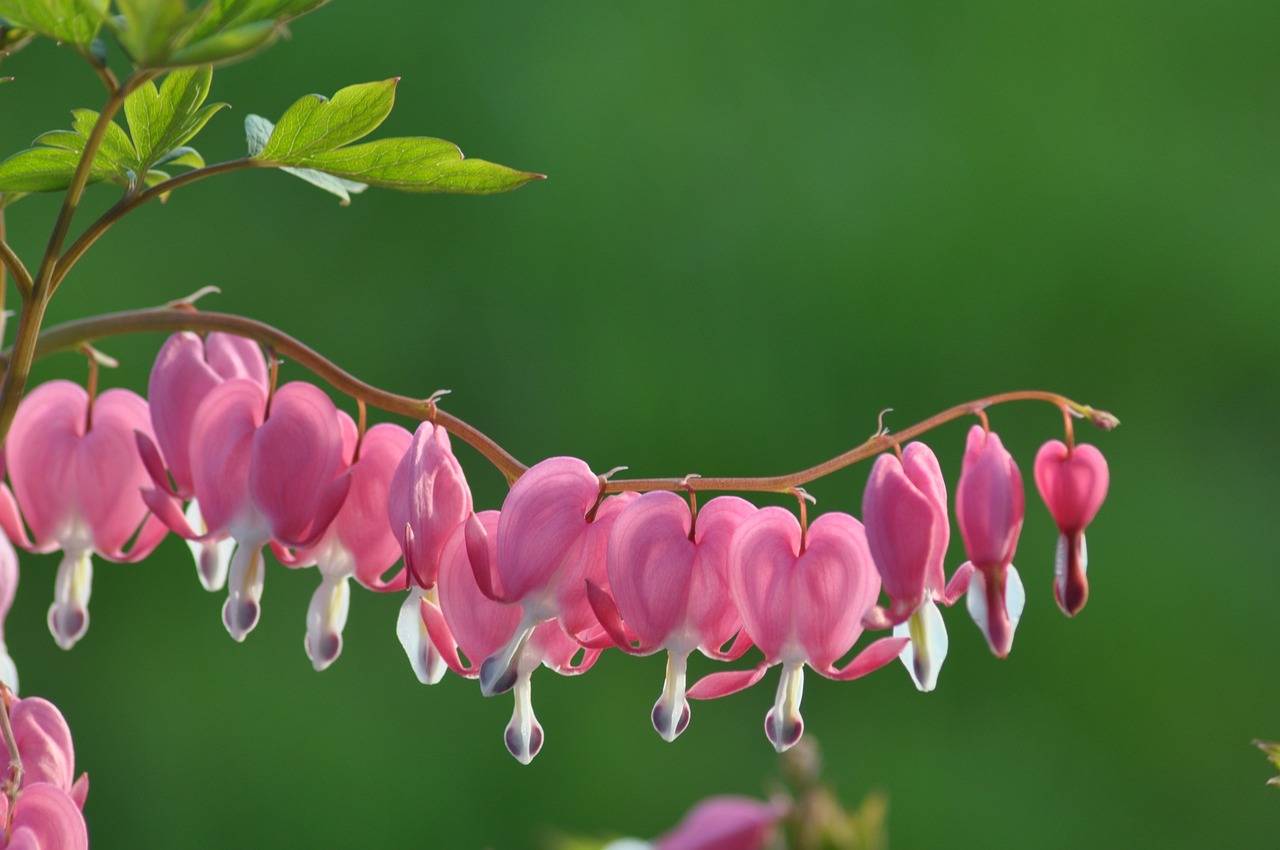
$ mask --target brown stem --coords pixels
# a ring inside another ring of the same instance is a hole
[[[230,314],[194,311],[189,304],[116,313],[76,320],[45,330],[31,351],[32,357],[77,349],[84,344],[107,337],[139,332],[218,331],[250,338],[299,363],[339,391],[379,409],[416,419],[432,421],[475,448],[513,483],[527,467],[477,428],[439,409],[434,396],[424,400],[394,394],[362,382],[299,341],[277,329],[256,320]],[[892,434],[880,433],[845,453],[798,472],[768,477],[707,478],[688,475],[678,478],[609,480],[602,485],[605,492],[664,490],[679,491],[732,491],[785,492],[865,459],[962,416],[979,414],[989,406],[1015,401],[1039,401],[1049,403],[1108,430],[1120,424],[1114,415],[1079,403],[1055,393],[1031,390],[1005,393],[957,405],[923,421]],[[25,354],[21,348],[0,355],[5,360]],[[31,311],[23,311],[23,323]]]

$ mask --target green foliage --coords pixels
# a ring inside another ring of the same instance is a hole
[[[324,4],[328,0],[210,0],[194,10],[189,9],[185,0],[116,0],[120,18],[113,20],[120,43],[138,66],[148,68],[169,68],[222,63],[242,59],[267,46],[279,36],[285,23]]]
[[[89,47],[107,16],[109,0],[0,0],[0,17],[13,26],[85,49]]]
[[[225,104],[203,105],[210,87],[211,69],[207,67],[171,72],[159,87],[148,81],[126,98],[125,111],[129,134],[113,121],[107,124],[89,176],[89,183],[110,180],[136,189],[139,182],[149,187],[170,178],[170,173],[154,166],[199,168],[205,164],[199,153],[186,145]],[[37,138],[32,147],[0,163],[0,192],[47,192],[67,189],[100,114],[89,110],[74,110],[72,129],[47,132]]]
[[[367,188],[366,184],[343,179],[312,169],[278,166],[284,171],[339,197],[343,206],[350,204],[350,195],[362,192]],[[276,126],[266,119],[256,115],[248,115],[245,124],[248,151],[251,157],[256,157],[261,153]]]
[[[422,137],[384,139],[357,145],[350,145],[378,127],[392,111],[397,79],[350,86],[337,92],[330,101],[318,95],[307,96],[294,103],[275,126],[255,115],[245,123],[252,157],[287,170],[349,201],[348,192],[370,185],[417,193],[486,194],[511,190],[542,176],[479,160],[465,159],[456,144],[438,139]],[[336,187],[318,176],[322,174],[342,180]]]
[[[1260,740],[1254,740],[1253,744],[1263,751],[1274,766],[1280,769],[1280,743],[1269,742]],[[1280,786],[1280,775],[1267,780],[1269,785]]]
[[[216,112],[228,105],[223,103],[203,105],[210,88],[212,70],[210,66],[174,71],[167,76],[159,88],[148,81],[128,96],[124,108],[132,140],[138,172],[146,173],[152,165],[162,160],[173,162],[169,157],[199,132]]]

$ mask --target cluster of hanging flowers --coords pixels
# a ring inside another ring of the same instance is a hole
[[[371,590],[405,594],[396,629],[417,678],[434,684],[450,671],[477,680],[484,696],[514,691],[515,708],[504,738],[509,751],[525,764],[539,752],[544,734],[531,708],[530,677],[540,665],[566,675],[584,673],[609,647],[633,654],[668,653],[667,676],[651,715],[654,727],[668,741],[681,734],[691,720],[688,700],[720,697],[755,685],[773,665],[783,668],[764,730],[779,752],[799,741],[804,668],[838,681],[856,679],[900,657],[919,690],[933,690],[948,647],[940,609],[966,596],[968,610],[997,656],[1007,656],[1024,603],[1023,584],[1012,562],[1024,515],[1023,481],[1014,460],[984,420],[970,431],[953,507],[968,561],[945,576],[950,527],[947,484],[932,450],[917,441],[879,456],[866,483],[862,522],[847,513],[825,513],[811,522],[779,507],[758,508],[738,496],[718,496],[702,505],[669,491],[605,493],[607,480],[578,459],[560,456],[537,463],[516,479],[500,509],[477,511],[445,428],[425,420],[414,433],[389,423],[363,430],[315,386],[297,382],[278,387],[257,343],[238,336],[182,332],[166,341],[151,373],[147,400],[119,388],[97,394],[67,381],[51,381],[27,394],[6,441],[10,489],[0,487],[0,522],[9,538],[28,551],[63,553],[48,621],[57,644],[69,649],[88,628],[94,554],[110,561],[139,561],[171,530],[190,542],[202,586],[227,593],[221,617],[232,638],[243,641],[258,623],[268,552],[286,567],[315,567],[321,579],[307,613],[304,649],[318,671],[339,658],[352,580]],[[1075,615],[1087,601],[1085,530],[1107,493],[1108,467],[1097,449],[1070,441],[1046,443],[1035,460],[1035,483],[1060,529],[1054,593],[1064,613]],[[693,651],[724,662],[741,658],[754,645],[764,657],[754,668],[715,672],[687,687],[686,664]],[[866,630],[893,630],[841,664]],[[13,580],[0,582],[0,606],[12,599]],[[0,677],[17,677],[3,654]]]

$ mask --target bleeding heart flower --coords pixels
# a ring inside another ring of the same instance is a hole
[[[147,514],[147,506],[139,494],[150,480],[135,448],[134,432],[151,433],[147,403],[133,392],[117,389],[105,391],[91,403],[86,389],[66,381],[52,381],[30,391],[19,407],[7,440],[8,473],[16,503],[5,498],[0,518],[8,537],[30,551],[47,552],[61,549],[64,553],[55,584],[55,600],[49,611],[49,626],[59,646],[68,650],[88,629],[93,553],[116,562],[134,562],[148,555],[165,535],[165,526]],[[24,532],[17,508],[31,529],[31,538]],[[132,549],[124,550],[132,538]]]
[[[997,657],[1006,657],[1011,648],[1015,630],[1025,603],[1025,592],[1017,570],[1011,563],[1024,518],[1024,495],[1021,476],[1016,464],[996,434],[976,425],[969,431],[956,498],[956,516],[970,564],[975,570],[967,594],[967,606],[971,616],[987,638],[990,648]]]
[[[425,589],[434,586],[442,549],[454,530],[463,524],[472,511],[471,494],[461,466],[452,452],[448,432],[443,428],[424,421],[418,427],[392,478],[386,509],[391,528],[405,556],[407,585]]]
[[[654,841],[655,850],[763,850],[772,837],[777,823],[787,812],[786,806],[743,797],[721,796],[708,798],[697,804],[672,831]]]
[[[868,627],[894,627],[894,635],[911,637],[900,656],[918,690],[933,691],[948,649],[948,636],[936,602],[950,606],[967,588],[971,568],[957,572],[950,585],[946,584],[944,565],[950,535],[946,486],[936,457],[925,444],[917,442],[906,445],[901,457],[890,453],[878,457],[867,482],[863,500],[863,517],[868,545],[892,605],[888,610],[875,606],[865,620]]]
[[[880,585],[861,522],[844,513],[830,513],[820,516],[804,533],[794,514],[777,507],[765,507],[744,521],[732,541],[729,558],[730,586],[746,632],[765,655],[765,661],[754,670],[709,674],[688,691],[692,699],[716,698],[758,683],[767,668],[780,663],[783,668],[774,705],[765,720],[766,735],[780,753],[794,745],[804,732],[799,710],[805,664],[828,679],[854,680],[897,658],[908,639],[900,637],[883,638],[870,645],[839,670],[833,665],[852,648],[863,630],[862,619],[878,597]]]
[[[223,622],[234,639],[241,642],[258,622],[264,574],[263,548],[272,541],[286,547],[307,548],[316,545],[345,501],[351,482],[344,465],[344,424],[330,398],[313,385],[297,382],[282,386],[271,399],[269,417],[265,390],[251,380],[231,379],[213,388],[199,407],[191,431],[192,478],[207,530],[203,535],[191,528],[168,495],[153,488],[144,494],[148,503],[171,528],[188,539],[206,540],[229,536],[238,544],[229,567],[228,598],[223,608]]]
[[[740,524],[757,509],[741,498],[725,496],[710,500],[698,513],[695,524],[688,502],[673,492],[647,492],[626,506],[615,521],[608,541],[607,564],[612,596],[593,584],[588,595],[597,617],[618,646],[628,652],[643,655],[662,650],[669,652],[664,689],[650,715],[655,728],[664,739],[672,742],[687,726],[691,715],[685,695],[687,660],[694,649],[719,660],[734,660],[751,646],[745,635],[727,653],[720,648],[741,630],[741,620],[729,594],[728,563],[729,544]],[[639,647],[631,648],[631,635],[638,639]]]
[[[86,825],[81,810],[66,792],[50,784],[40,783],[26,788],[10,809],[8,796],[0,795],[0,822],[6,827],[0,834],[0,847],[15,850],[88,850],[89,845]]]
[[[139,448],[156,487],[187,503],[186,516],[193,528],[205,532],[194,488],[190,450],[190,436],[198,407],[213,388],[232,378],[249,379],[266,390],[268,386],[267,366],[257,343],[242,337],[215,332],[202,339],[194,333],[183,332],[172,335],[160,350],[149,378],[148,399],[155,438],[155,444],[144,434],[138,434]],[[209,591],[221,590],[225,583],[234,542],[225,537],[204,542],[189,541],[201,583]]]
[[[489,559],[495,558],[500,519],[498,511],[486,511],[470,517],[466,527],[457,528],[442,550],[438,578],[439,605],[421,602],[421,619],[442,661],[458,674],[472,679],[481,676],[481,667],[461,662],[458,649],[469,659],[482,660],[501,650],[522,626],[521,608],[489,599],[476,583],[468,552],[479,545],[487,548]],[[537,625],[521,645],[515,658],[514,711],[503,738],[510,753],[522,763],[528,764],[541,748],[544,734],[533,711],[531,697],[531,674],[542,664],[563,675],[577,675],[592,667],[601,650],[582,648],[551,620]],[[584,657],[575,665],[573,658],[581,651]]]
[[[1084,531],[1091,522],[1105,499],[1109,484],[1109,469],[1101,452],[1091,445],[1079,444],[1070,449],[1060,441],[1052,440],[1040,448],[1035,461],[1034,475],[1038,489],[1060,531],[1055,561],[1055,597],[1061,610],[1068,616],[1074,616],[1085,606],[1088,597],[1087,570],[1087,550]]]
[[[611,526],[620,512],[638,494],[624,493],[600,500],[602,481],[582,460],[560,456],[542,461],[526,471],[512,487],[505,499],[498,527],[496,550],[488,548],[485,528],[468,523],[467,547],[478,587],[490,599],[521,606],[521,624],[504,646],[484,659],[479,678],[482,692],[487,696],[505,692],[515,684],[521,648],[538,624],[555,618],[567,635],[582,643],[593,643],[601,629],[587,598],[588,583],[607,589],[606,549]]]
[[[381,577],[400,558],[400,546],[386,519],[387,502],[393,474],[409,446],[413,436],[399,425],[383,423],[368,429],[359,445],[359,457],[350,463],[350,455],[354,448],[355,430],[348,417],[340,413],[345,432],[349,426],[352,443],[351,449],[344,448],[344,458],[350,480],[348,495],[325,533],[314,546],[292,554],[277,545],[272,548],[280,560],[288,566],[317,566],[322,578],[308,609],[305,648],[317,672],[328,667],[341,653],[343,628],[347,618],[350,594],[348,579],[353,577],[364,586],[379,590],[390,587]]]
[[[88,791],[88,776],[83,773],[77,780],[74,775],[74,750],[70,730],[63,716],[56,706],[44,699],[37,697],[19,699],[6,697],[10,720],[23,768],[22,790],[40,784],[52,786],[67,794],[76,807],[82,807]],[[0,764],[8,766],[11,755],[4,741],[0,738]]]
[[[18,675],[15,664],[9,655],[4,639],[4,623],[13,602],[19,577],[17,555],[7,536],[0,530],[0,683],[9,688],[14,693],[18,693]],[[5,492],[0,494],[0,498],[13,498],[8,495],[7,488],[3,488]],[[4,461],[0,457],[0,465]]]

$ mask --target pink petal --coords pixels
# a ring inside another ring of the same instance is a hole
[[[655,850],[762,850],[767,844],[777,822],[785,813],[785,807],[744,797],[710,797],[693,808],[675,829],[655,841]]]
[[[759,682],[767,671],[770,665],[763,662],[755,668],[748,670],[725,671],[709,674],[689,688],[686,694],[688,698],[701,700],[718,698],[739,692]]]
[[[386,519],[388,498],[392,476],[401,458],[408,449],[412,436],[406,429],[384,422],[368,430],[361,445],[359,460],[351,467],[351,487],[340,511],[335,518],[330,533],[336,536],[342,547],[355,560],[357,580],[367,586],[382,584],[381,576],[400,558],[400,546]]]
[[[191,446],[193,484],[205,524],[211,534],[229,531],[234,526],[262,523],[253,514],[249,500],[249,472],[255,431],[262,424],[267,396],[262,388],[249,380],[230,380],[213,389],[200,405],[192,427]]]
[[[956,495],[955,512],[969,560],[978,568],[1007,564],[1012,559],[1022,524],[1024,511],[1024,495],[1020,473],[1010,454],[1005,450],[996,434],[985,432],[976,424],[969,432],[962,472]]]
[[[862,677],[895,660],[910,641],[907,637],[887,637],[876,640],[856,656],[844,667],[839,669],[814,667],[818,673],[830,679],[848,681]]]
[[[893,454],[882,454],[877,460],[868,479],[863,500],[863,518],[869,548],[885,589],[893,602],[889,617],[892,624],[903,621],[917,608],[924,597],[931,572],[939,571],[945,552],[945,537],[940,531],[947,526],[946,514],[939,515],[934,498],[927,492],[923,492],[908,476],[901,461]]]
[[[83,814],[66,791],[53,785],[41,783],[26,787],[13,808],[8,840],[5,846],[11,850],[89,850],[88,836]]]
[[[294,382],[279,388],[272,399],[270,414],[254,434],[248,478],[249,493],[254,505],[267,520],[273,538],[287,545],[302,545],[322,534],[327,521],[317,513],[323,505],[335,513],[330,486],[343,471],[343,431],[336,407],[325,392],[310,384]],[[241,382],[229,381],[223,387]],[[199,502],[206,507],[202,494]]]
[[[599,480],[584,462],[575,458],[558,457],[542,461],[525,472],[513,485],[504,502],[499,525],[496,558],[497,571],[508,599],[521,599],[534,593],[546,591],[580,542],[587,525],[585,516],[595,504],[599,493]]]
[[[1043,445],[1037,454],[1034,467],[1034,475],[1037,488],[1061,531],[1067,533],[1083,531],[1092,521],[1106,497],[1109,484],[1109,470],[1104,457],[1093,445],[1077,444],[1071,452],[1061,441],[1053,440]]]
[[[608,542],[607,559],[610,586],[623,618],[644,647],[659,647],[685,621],[697,549],[689,534],[692,522],[689,506],[685,499],[672,492],[651,492],[638,497],[620,513]]]
[[[172,335],[161,348],[150,375],[147,394],[151,407],[150,413],[157,443],[177,486],[178,496],[189,500],[194,492],[189,451],[190,437],[197,409],[202,401],[223,379],[205,360],[205,344],[195,333],[183,332]]]
[[[205,356],[209,365],[221,379],[243,378],[253,381],[265,389],[268,385],[269,375],[268,369],[260,347],[255,341],[243,337],[219,332],[210,332],[205,340]]]
[[[44,699],[37,697],[29,697],[11,702],[10,719],[18,749],[22,759],[24,772],[23,788],[38,783],[49,783],[65,791],[71,791],[74,774],[74,749],[69,728],[63,716],[56,706]],[[0,764],[7,765],[10,757],[7,747],[0,739]]]
[[[776,662],[785,644],[794,631],[793,571],[800,545],[800,526],[795,516],[783,508],[772,506],[761,509],[743,522],[731,544],[729,558],[729,576],[732,596],[741,616],[744,629],[770,662]]]
[[[80,515],[93,531],[93,547],[110,560],[119,560],[124,547],[138,529],[148,511],[139,492],[152,482],[137,452],[135,432],[149,433],[151,426],[147,402],[128,390],[109,389],[94,401],[92,426],[77,449],[77,499]]]
[[[807,655],[808,663],[816,669],[825,669],[850,649],[862,632],[861,618],[874,603],[880,588],[880,580],[872,562],[861,522],[846,514],[833,512],[821,515],[809,526],[807,550],[795,561],[793,593],[796,634]]]
[[[75,511],[75,496],[78,484],[76,451],[84,434],[87,414],[88,396],[82,387],[67,381],[50,381],[29,392],[19,406],[6,442],[8,470],[14,494],[37,545],[44,552],[60,547],[60,537]]]
[[[450,632],[460,648],[473,663],[477,664],[502,648],[518,628],[521,618],[520,607],[495,602],[485,596],[476,583],[468,556],[467,535],[465,528],[460,526],[448,539],[441,554],[438,581],[439,603]],[[500,521],[498,511],[484,511],[475,515],[474,521],[487,535],[486,544],[491,558],[496,548],[495,540]]]
[[[390,527],[404,546],[403,529],[408,525],[413,531],[412,551],[405,549],[406,565],[412,565],[413,580],[420,587],[434,586],[442,549],[452,533],[472,512],[471,494],[461,466],[452,452],[448,432],[428,422],[419,425],[392,478],[386,509]]]

